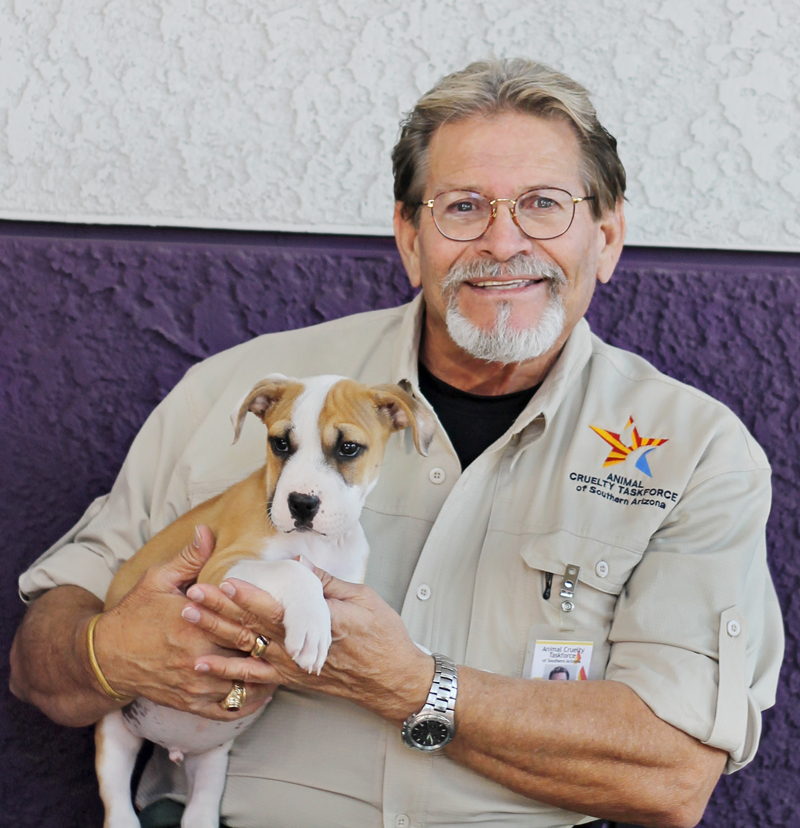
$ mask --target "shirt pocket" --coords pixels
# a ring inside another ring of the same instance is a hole
[[[618,599],[632,571],[641,559],[642,552],[609,544],[598,539],[582,537],[561,530],[529,537],[522,545],[520,553],[528,574],[541,585],[541,623],[549,624],[560,633],[578,629],[591,630],[595,644],[608,650],[608,638]],[[602,663],[607,662],[607,651]]]

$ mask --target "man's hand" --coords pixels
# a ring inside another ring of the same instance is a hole
[[[185,611],[191,616],[183,590],[195,580],[214,549],[214,538],[208,526],[199,526],[194,540],[167,564],[151,567],[121,601],[101,618],[95,630],[95,649],[99,663],[112,687],[125,696],[143,696],[157,703],[210,718],[223,720],[242,717],[256,711],[271,694],[271,689],[262,685],[247,688],[247,701],[242,710],[234,713],[224,711],[218,704],[231,690],[231,682],[194,670],[198,656],[213,654],[223,658],[242,654],[224,649],[225,642],[216,641],[194,625],[186,623],[181,613]]]
[[[95,629],[95,650],[98,662],[111,687],[124,696],[144,696],[155,702],[211,718],[225,720],[240,718],[257,710],[270,697],[272,688],[263,684],[247,687],[247,702],[240,712],[225,712],[218,704],[231,690],[231,682],[193,669],[199,656],[213,654],[220,659],[232,655],[223,644],[180,617],[183,610],[189,612],[182,588],[194,580],[213,550],[215,541],[209,527],[200,527],[196,540],[165,565],[151,567],[118,605],[101,617]],[[58,723],[76,727],[91,724],[121,705],[105,695],[92,670],[88,656],[86,633],[90,619],[103,610],[102,603],[88,591],[74,586],[61,586],[47,592],[30,607],[16,635],[11,652],[11,689],[18,697],[33,704]]]
[[[196,661],[198,669],[221,679],[271,683],[313,690],[349,699],[399,726],[405,718],[424,705],[433,676],[434,664],[411,640],[400,617],[370,588],[338,580],[322,570],[313,569],[321,581],[331,614],[333,642],[326,662],[319,675],[304,673],[284,651],[283,607],[267,593],[248,583],[234,578],[226,580],[218,589],[205,585],[193,586],[188,593],[197,611],[196,624],[210,636],[232,648],[250,652],[258,633],[272,641],[262,659],[202,655]]]

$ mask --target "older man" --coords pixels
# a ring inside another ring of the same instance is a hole
[[[93,505],[76,528],[21,577],[21,592],[33,602],[14,642],[12,688],[59,722],[86,725],[122,703],[109,696],[141,696],[217,719],[245,716],[281,685],[260,721],[237,741],[231,758],[222,815],[231,826],[464,825],[568,826],[597,816],[647,825],[695,825],[720,774],[747,764],[758,746],[761,710],[772,704],[782,650],[781,618],[765,561],[764,528],[770,503],[768,462],[755,442],[727,408],[593,336],[583,319],[597,282],[608,282],[622,250],[624,174],[613,139],[600,125],[584,89],[564,76],[527,60],[475,64],[438,82],[407,118],[394,153],[397,244],[411,282],[423,292],[411,305],[254,340],[195,366],[144,425],[110,495]],[[181,594],[214,546],[207,528],[168,565],[150,571],[121,604],[95,622],[95,650],[106,688],[89,665],[85,635],[118,564],[176,516],[240,479],[263,462],[263,436],[254,422],[234,449],[226,446],[227,415],[242,392],[271,370],[298,376],[335,371],[371,382],[403,382],[437,414],[439,425],[427,461],[418,459],[408,439],[394,438],[362,518],[372,549],[366,586],[352,586],[320,574],[331,609],[335,642],[320,676],[301,673],[282,649],[281,610],[268,595],[238,580]],[[139,804],[182,795],[181,778],[157,754],[140,786]],[[248,702],[238,714],[220,710],[233,680],[246,682]],[[262,660],[248,658],[258,632],[271,641]],[[572,681],[543,681],[559,665]]]

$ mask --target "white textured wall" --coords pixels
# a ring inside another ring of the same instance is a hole
[[[602,120],[618,138],[629,175],[629,240],[632,244],[800,251],[800,2],[785,0],[560,0],[169,0],[0,0],[0,218],[388,234],[392,207],[389,155],[400,116],[437,77],[480,57],[527,55],[566,71],[592,89]]]

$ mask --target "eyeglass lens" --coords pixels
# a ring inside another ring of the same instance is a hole
[[[537,239],[555,238],[568,231],[574,215],[575,205],[570,194],[558,189],[536,189],[525,193],[518,198],[514,210],[519,227],[529,237]],[[467,191],[450,191],[438,195],[433,202],[433,219],[440,232],[451,240],[468,241],[480,237],[487,229],[491,222],[493,209],[489,200],[483,195]],[[495,206],[500,210],[504,203],[511,207],[510,202],[500,202]]]

